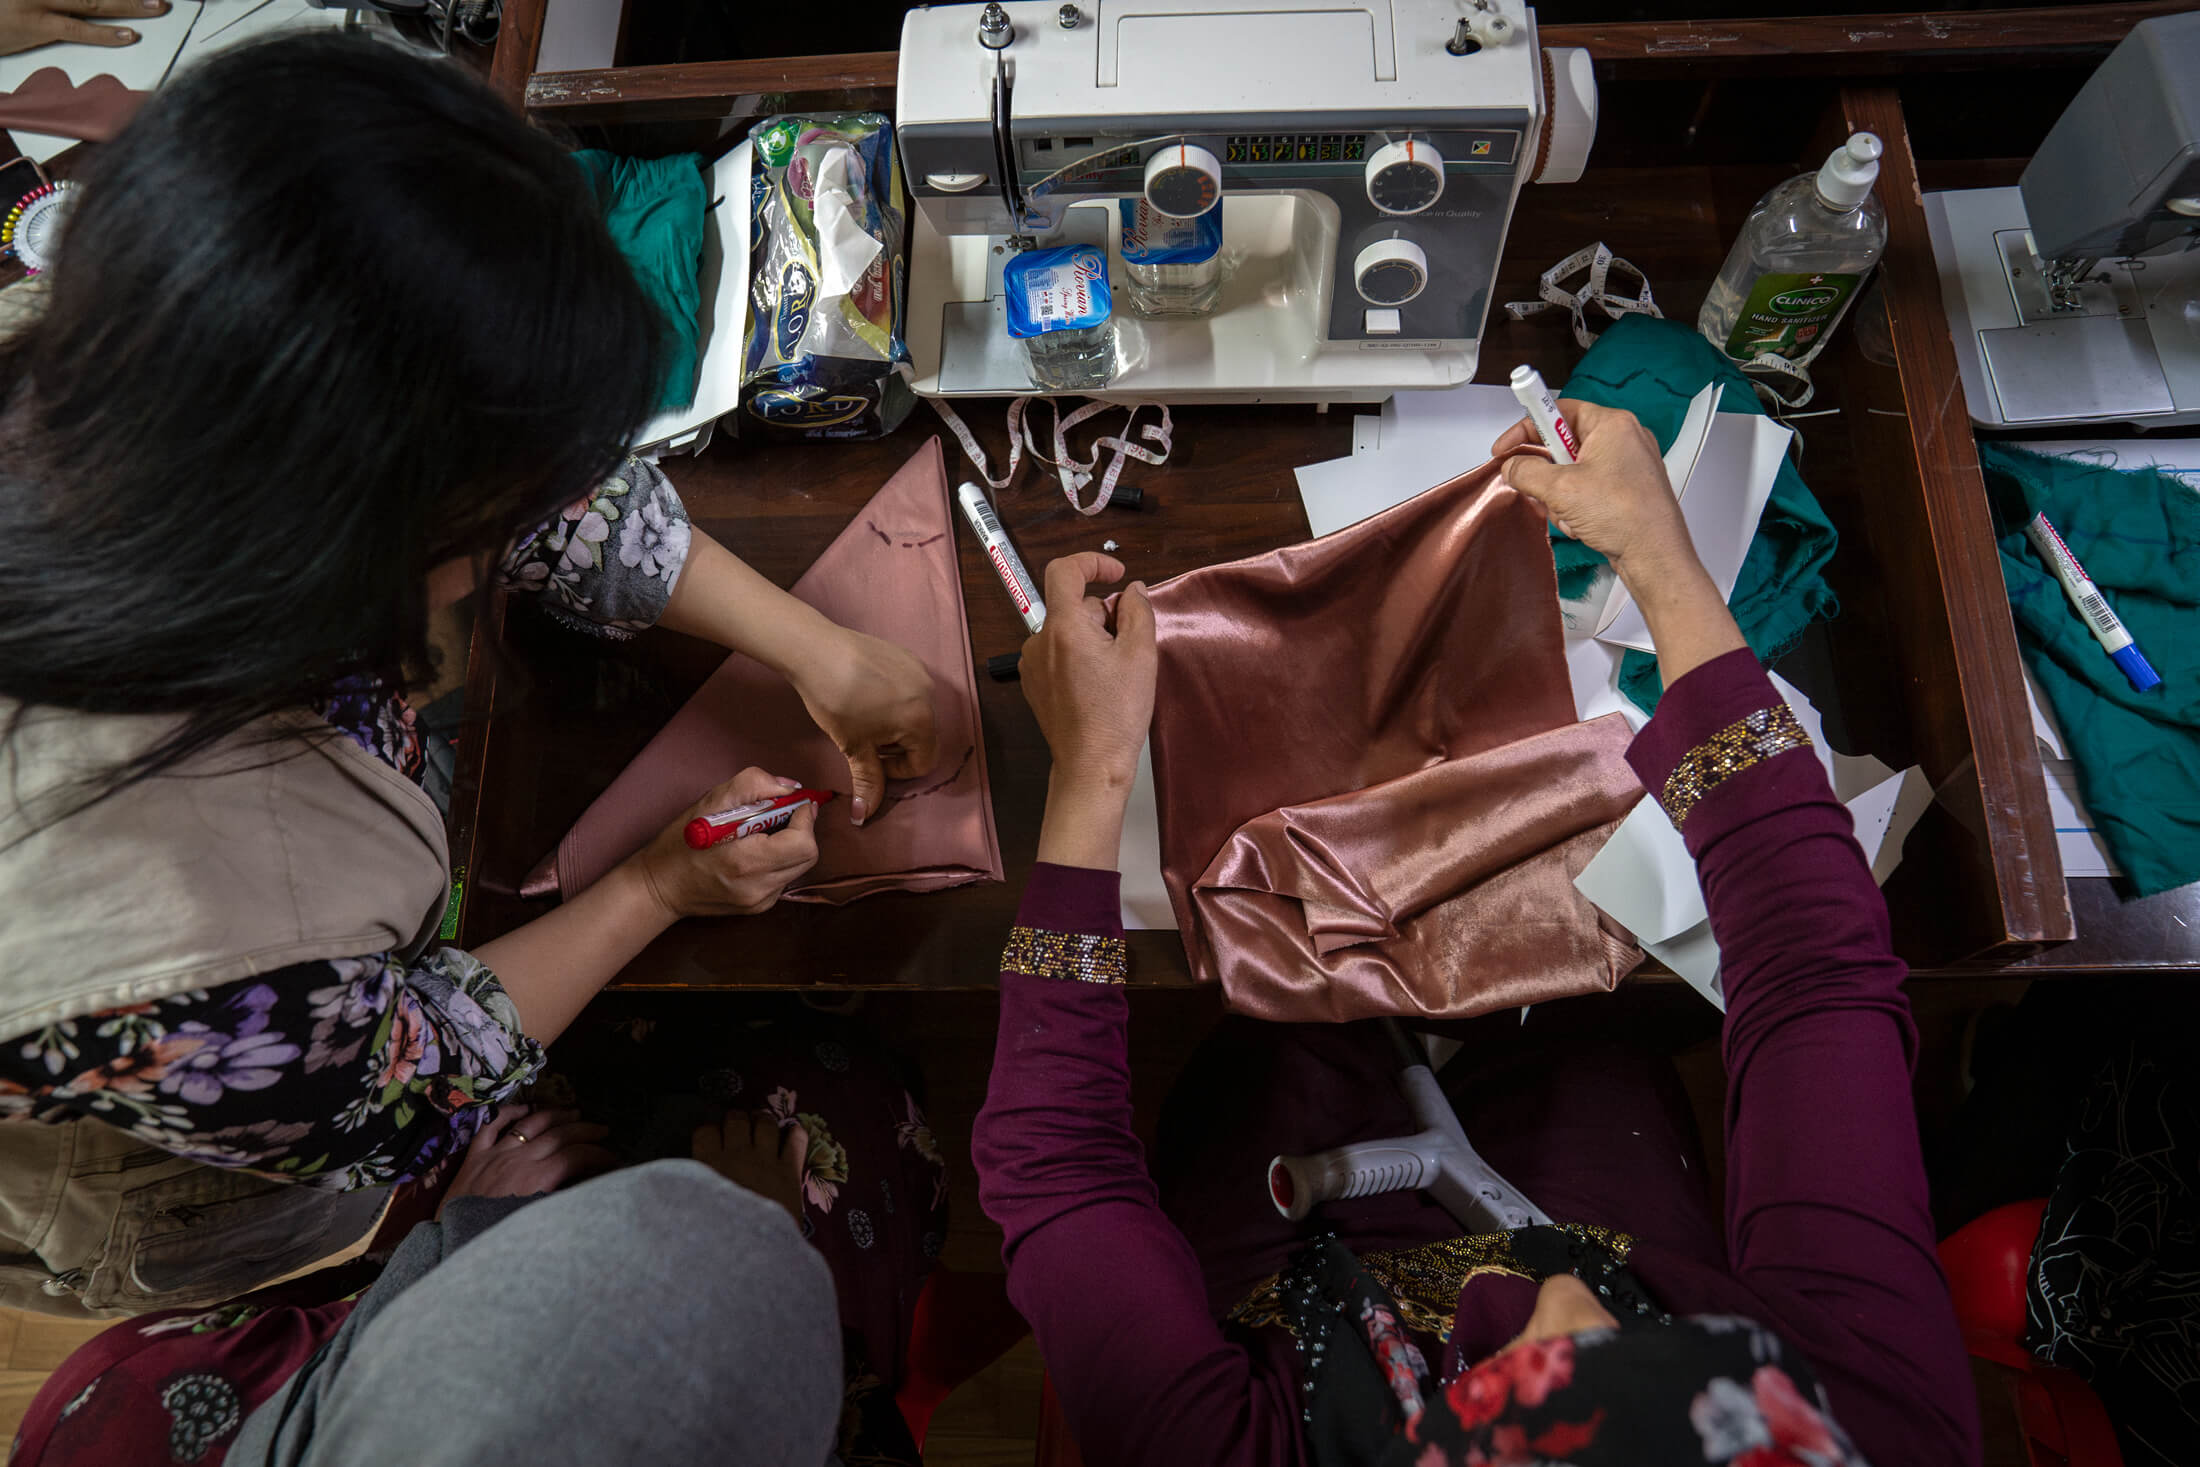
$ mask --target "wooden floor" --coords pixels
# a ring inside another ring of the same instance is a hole
[[[49,1374],[81,1345],[119,1320],[79,1322],[0,1308],[0,1440],[11,1440],[24,1413]]]

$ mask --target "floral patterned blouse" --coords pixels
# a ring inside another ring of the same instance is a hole
[[[307,962],[213,988],[63,1021],[0,1047],[0,1116],[91,1117],[122,1128],[149,1144],[190,1159],[341,1190],[420,1178],[468,1143],[491,1106],[534,1076],[544,1060],[541,1045],[520,1032],[516,1010],[492,972],[463,950],[444,947],[408,965],[393,952]],[[624,637],[653,623],[668,600],[690,544],[688,517],[675,490],[655,466],[632,459],[592,495],[518,541],[499,567],[500,584],[534,594],[556,618],[603,636]],[[412,709],[383,686],[359,680],[338,690],[320,712],[361,746],[417,781],[426,771],[425,745]]]

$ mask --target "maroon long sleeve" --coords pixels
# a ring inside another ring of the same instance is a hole
[[[1759,763],[1706,794],[1680,827],[1697,867],[1720,957],[1727,1012],[1721,1043],[1728,1077],[1726,1229],[1730,1267],[1756,1294],[1817,1307],[1800,1342],[1813,1357],[1864,1377],[1885,1396],[1848,1413],[1850,1429],[1866,1438],[1858,1411],[1912,1403],[1920,1414],[1903,1436],[1903,1460],[1973,1462],[1979,1454],[1976,1396],[1936,1250],[1910,1081],[1917,1039],[1902,985],[1907,968],[1892,955],[1886,910],[1844,810],[1810,749],[1796,748]],[[1686,754],[1752,712],[1784,706],[1750,653],[1738,649],[1682,677],[1628,752],[1647,789],[1658,793]]]
[[[1637,1249],[1636,1270],[1673,1312],[1747,1313],[1784,1332],[1819,1366],[1840,1417],[1875,1461],[1973,1463],[1978,1434],[1971,1382],[1934,1251],[1908,1078],[1914,1039],[1878,891],[1814,757],[1801,748],[1767,757],[1706,790],[1683,822],[1723,954],[1729,1077],[1727,1259],[1708,1261],[1654,1248]],[[1131,1122],[1123,992],[1119,986],[1003,971],[998,1051],[973,1147],[985,1211],[1004,1227],[1011,1296],[1031,1324],[1089,1467],[1126,1463],[1294,1463],[1302,1457],[1297,1394],[1284,1351],[1246,1350],[1216,1325],[1191,1245],[1162,1212]],[[1780,700],[1747,653],[1733,653],[1675,682],[1629,758],[1652,791],[1708,736]],[[1041,931],[1120,936],[1116,874],[1039,865],[1026,889],[1018,924]],[[1630,1178],[1613,1175],[1610,1212],[1624,1226]],[[1517,1309],[1524,1297],[1510,1290],[1483,1301]]]

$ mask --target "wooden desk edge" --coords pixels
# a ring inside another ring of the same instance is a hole
[[[1840,98],[1849,127],[1877,132],[1885,145],[1879,191],[1888,223],[1888,242],[1881,266],[1882,286],[1943,592],[1951,605],[1957,670],[1984,812],[1996,831],[1990,848],[2006,930],[2003,952],[2010,958],[2075,937],[2076,928],[2056,843],[2034,839],[2032,832],[2053,830],[2026,697],[2014,624],[2008,608],[1986,494],[1939,289],[1917,176],[1899,100],[1892,86],[1845,87]]]
[[[1783,74],[1981,68],[2035,63],[2047,55],[2105,54],[2139,21],[2188,9],[2180,0],[2150,0],[2132,5],[1720,21],[1671,20],[1542,26],[1538,35],[1543,46],[1584,48],[1608,72],[1696,76],[1747,74],[1774,60]],[[844,91],[880,93],[881,106],[897,86],[898,51],[805,57],[765,58],[539,73],[533,71],[546,0],[508,0],[491,78],[499,93],[528,110],[569,121],[658,120],[719,115],[726,97]]]

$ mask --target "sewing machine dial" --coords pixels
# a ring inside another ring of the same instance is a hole
[[[1196,218],[1214,208],[1221,198],[1221,163],[1214,153],[1204,147],[1178,142],[1162,147],[1150,158],[1144,171],[1143,192],[1151,208],[1174,218]]]
[[[1386,215],[1409,215],[1425,211],[1440,199],[1444,186],[1443,160],[1437,149],[1425,141],[1408,139],[1387,144],[1373,152],[1365,166],[1366,192],[1371,202]]]
[[[1354,276],[1357,291],[1365,301],[1376,307],[1393,307],[1403,305],[1419,296],[1428,283],[1429,269],[1426,255],[1420,246],[1409,240],[1393,238],[1372,243],[1361,250],[1355,261]]]

